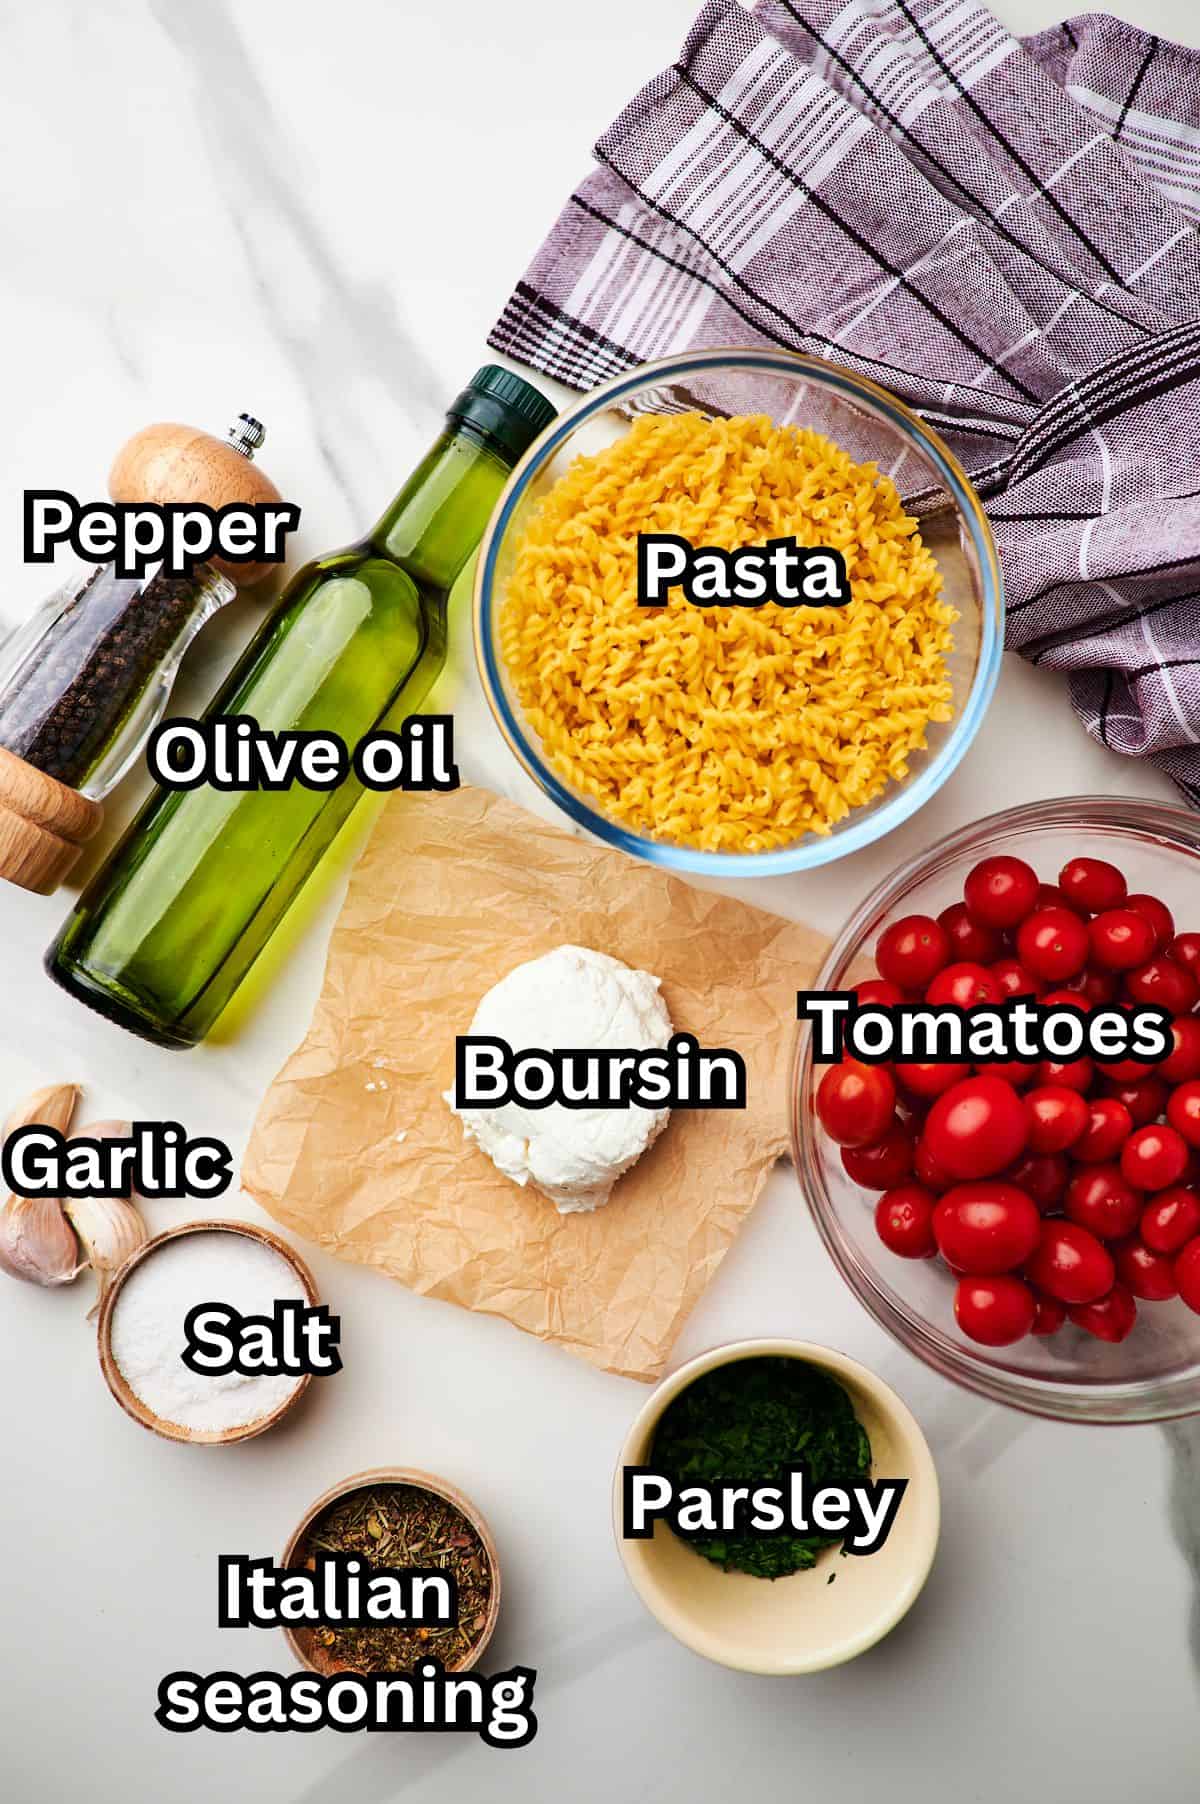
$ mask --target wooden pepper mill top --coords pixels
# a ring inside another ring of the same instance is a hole
[[[213,593],[220,588],[203,570],[214,568],[239,589],[258,583],[271,566],[213,559],[190,579],[117,580],[102,566],[45,605],[40,633],[33,625],[20,632],[15,664],[0,689],[0,878],[45,895],[56,889],[102,822],[104,781],[88,794],[106,748],[129,730],[130,717],[164,663],[169,665],[214,608]],[[109,476],[109,492],[113,502],[203,504],[216,510],[232,504],[278,503],[280,491],[250,459],[266,437],[260,422],[240,414],[224,440],[183,424],[159,423],[144,428],[120,447]],[[143,744],[163,709],[146,714],[141,735]],[[136,740],[120,757],[121,770],[140,748]]]

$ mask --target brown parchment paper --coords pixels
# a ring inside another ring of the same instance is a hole
[[[376,1267],[423,1294],[498,1315],[613,1372],[649,1381],[660,1375],[680,1326],[716,1270],[788,1138],[787,1079],[796,1020],[795,991],[810,985],[825,943],[815,932],[720,895],[691,887],[653,868],[564,831],[481,789],[464,788],[452,793],[403,796],[389,803],[356,869],[331,941],[323,988],[307,1037],[276,1078],[261,1106],[243,1168],[243,1184],[276,1220],[337,1256]],[[562,1215],[539,1193],[506,1180],[465,1134],[442,1097],[453,1081],[456,1034],[467,1032],[480,995],[511,968],[566,941],[600,950],[658,975],[673,1024],[708,1045],[738,1049],[747,1063],[748,1107],[743,1111],[675,1111],[663,1134],[596,1212]]]

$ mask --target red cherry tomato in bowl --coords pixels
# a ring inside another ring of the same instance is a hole
[[[1180,1298],[1190,1310],[1200,1314],[1200,1235],[1187,1242],[1175,1258],[1174,1273]]]
[[[1091,1060],[1085,1057],[1067,1061],[1042,1060],[1034,1067],[1036,1084],[1047,1086],[1063,1086],[1086,1094],[1091,1088],[1094,1080],[1095,1070]]]
[[[1075,1144],[1088,1127],[1089,1105],[1079,1093],[1064,1086],[1038,1086],[1023,1099],[1028,1125],[1028,1146],[1035,1154],[1052,1154],[1064,1152]]]
[[[863,1188],[886,1191],[902,1183],[912,1174],[915,1145],[915,1133],[911,1124],[895,1116],[880,1138],[863,1147],[843,1146],[841,1154],[842,1164],[850,1178]]]
[[[868,1065],[850,1057],[825,1071],[817,1090],[816,1108],[819,1119],[830,1137],[844,1147],[867,1147],[881,1139],[894,1119],[895,1085],[888,1071],[882,1065]]]
[[[1010,1345],[1022,1339],[1032,1328],[1036,1312],[1034,1293],[1027,1284],[1011,1275],[963,1277],[958,1283],[954,1301],[955,1316],[962,1333],[978,1343],[994,1347]]]
[[[930,1111],[923,1134],[934,1160],[956,1180],[990,1177],[1013,1163],[1024,1150],[1029,1130],[1022,1102],[1011,1086],[994,1077],[980,1076],[966,1079],[936,1099]]]
[[[995,1274],[1021,1266],[1038,1243],[1042,1219],[1033,1200],[1010,1183],[993,1181],[978,1181],[955,1186],[940,1199],[933,1212],[933,1229],[939,1251],[955,1271],[967,1274]]]
[[[1067,898],[1069,905],[1079,911],[1094,914],[1119,906],[1124,901],[1127,891],[1126,879],[1117,867],[1103,860],[1080,856],[1068,861],[1059,873],[1058,886]]]
[[[1125,1143],[1121,1153],[1120,1169],[1127,1183],[1141,1191],[1160,1191],[1177,1183],[1183,1176],[1188,1164],[1188,1146],[1183,1136],[1170,1124],[1150,1124],[1136,1130]]]
[[[972,919],[987,927],[1006,932],[1021,921],[1036,907],[1039,885],[1036,873],[1024,860],[1001,854],[986,858],[976,865],[967,876],[964,886],[965,906]]]
[[[1004,1181],[1012,1184],[1029,1195],[1043,1214],[1058,1210],[1071,1175],[1071,1168],[1064,1154],[1034,1154],[1027,1152],[1002,1174]]]
[[[1027,1277],[1037,1289],[1069,1305],[1091,1302],[1108,1293],[1116,1277],[1111,1255],[1096,1236],[1073,1221],[1043,1221],[1038,1245],[1026,1266]]]
[[[903,991],[896,985],[881,979],[871,979],[852,986],[859,1007],[893,1007],[903,1003],[905,999]]]
[[[1200,996],[1200,985],[1192,973],[1165,955],[1158,954],[1126,976],[1125,985],[1128,996],[1136,1002],[1160,1006],[1173,1016],[1185,1015],[1191,1012]]]
[[[1143,1242],[1155,1252],[1175,1256],[1191,1238],[1200,1233],[1200,1201],[1194,1192],[1182,1186],[1173,1186],[1151,1198],[1143,1211],[1140,1222],[1140,1235]]]
[[[1122,1284],[1137,1298],[1147,1301],[1163,1301],[1174,1297],[1178,1291],[1171,1258],[1150,1248],[1135,1234],[1115,1244],[1112,1248],[1118,1283]]]
[[[1118,1239],[1131,1233],[1137,1225],[1143,1201],[1114,1163],[1081,1168],[1071,1179],[1065,1192],[1064,1209],[1068,1218],[1102,1240]]]
[[[1157,1070],[1166,1081],[1173,1085],[1185,1082],[1200,1076],[1200,1016],[1187,1015],[1174,1019],[1171,1025],[1171,1051],[1158,1063]]]
[[[876,1203],[875,1222],[878,1235],[885,1246],[900,1257],[922,1259],[933,1257],[937,1250],[932,1224],[935,1199],[929,1191],[919,1184],[909,1183],[887,1190]]]
[[[1200,1149],[1200,1078],[1181,1084],[1171,1092],[1166,1102],[1166,1113],[1168,1121],[1190,1146]]]
[[[1144,1076],[1134,1081],[1106,1078],[1103,1093],[1121,1102],[1129,1112],[1134,1127],[1141,1127],[1157,1119],[1165,1111],[1168,1095],[1166,1085],[1155,1076]]]
[[[1040,1294],[1035,1297],[1035,1317],[1030,1331],[1034,1336],[1047,1337],[1057,1332],[1066,1322],[1066,1307],[1060,1300]]]
[[[967,961],[946,966],[933,977],[926,991],[926,1002],[936,1005],[952,1005],[962,1009],[984,1004],[997,1004],[1002,998],[991,973],[983,964]]]
[[[1000,931],[973,920],[964,902],[956,902],[942,911],[937,918],[947,935],[950,943],[952,961],[967,961],[989,964],[1001,955],[1004,943]]]
[[[1137,1307],[1129,1291],[1122,1283],[1114,1283],[1109,1292],[1099,1299],[1087,1303],[1070,1306],[1067,1312],[1072,1323],[1106,1342],[1119,1343],[1128,1337],[1136,1323]]]
[[[1145,964],[1155,951],[1155,938],[1152,928],[1143,916],[1128,908],[1111,908],[1097,915],[1088,925],[1089,956],[1093,964],[1108,972],[1125,972]]]
[[[927,1062],[896,1060],[893,1066],[895,1078],[903,1091],[909,1096],[926,1100],[940,1095],[962,1079],[965,1068],[960,1064],[949,1062]]]
[[[1200,980],[1200,933],[1192,932],[1184,932],[1173,936],[1165,949],[1170,958]]]
[[[1069,909],[1050,906],[1037,908],[1020,923],[1017,940],[1017,953],[1022,964],[1036,976],[1054,985],[1064,983],[1083,969],[1088,959],[1089,947],[1088,929],[1080,916]]]
[[[1042,992],[1042,984],[1024,968],[1016,958],[1008,957],[997,960],[990,967],[990,974],[999,991],[1002,1001],[1019,997],[1038,998]]]
[[[940,923],[927,915],[913,914],[890,924],[881,935],[876,946],[875,958],[880,977],[904,990],[923,991],[935,975],[949,960],[951,951],[948,936]]]
[[[1125,899],[1124,906],[1139,914],[1150,926],[1154,934],[1156,950],[1166,950],[1175,935],[1175,923],[1171,911],[1161,899],[1146,893],[1129,894]]]
[[[1118,1157],[1122,1147],[1134,1129],[1133,1118],[1127,1106],[1115,1097],[1103,1096],[1092,1098],[1084,1103],[1088,1118],[1084,1131],[1072,1145],[1072,1156],[1076,1161],[1086,1164],[1109,1163]]]

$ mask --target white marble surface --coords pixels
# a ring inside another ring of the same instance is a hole
[[[281,1431],[229,1454],[176,1448],[139,1432],[109,1401],[93,1355],[84,1285],[56,1294],[5,1283],[0,1316],[3,1793],[16,1801],[252,1798],[263,1804],[433,1799],[719,1801],[735,1791],[831,1801],[1031,1798],[1169,1804],[1196,1795],[1200,1555],[1200,1427],[1095,1432],[1029,1421],[952,1390],[888,1342],[837,1280],[810,1228],[791,1172],[783,1168],[679,1344],[679,1357],[722,1338],[777,1331],[824,1340],[865,1360],[898,1385],[928,1430],[944,1484],[944,1540],[927,1592],[892,1638],[848,1668],[802,1682],[759,1682],[706,1665],[657,1631],[626,1588],[608,1524],[608,1481],[617,1446],[642,1393],[492,1321],[418,1299],[367,1271],[315,1257],[322,1293],[343,1318],[346,1370]],[[641,78],[674,57],[694,0],[618,0],[581,12],[547,0],[343,1],[333,8],[259,0],[46,0],[0,11],[0,221],[7,279],[0,297],[0,384],[8,428],[0,455],[0,614],[19,619],[48,585],[20,563],[20,491],[28,484],[98,494],[115,443],[146,420],[169,416],[216,426],[243,407],[269,422],[268,469],[304,510],[301,550],[327,549],[367,524],[408,471],[458,384],[482,359],[485,330],[602,127]],[[507,1603],[492,1663],[537,1666],[540,1735],[527,1751],[500,1755],[469,1737],[166,1735],[151,1719],[163,1672],[287,1665],[274,1635],[215,1626],[215,1554],[276,1551],[309,1499],[344,1472],[387,1461],[420,1463],[456,1478],[490,1515],[504,1555]],[[336,896],[327,897],[266,1007],[190,1056],[158,1053],[81,1011],[42,977],[39,960],[65,905],[0,893],[6,983],[0,1023],[0,1097],[58,1077],[83,1079],[94,1115],[172,1115],[242,1146],[260,1092],[307,1022]],[[998,699],[971,756],[933,805],[884,847],[754,897],[832,929],[877,876],[928,838],[1013,800],[1071,792],[1166,793],[1166,785],[1087,742],[1056,683],[1007,659]],[[531,799],[479,703],[461,631],[441,700],[456,707],[465,775]],[[1196,41],[1190,0],[1145,0],[1138,22]],[[189,693],[202,694],[228,649],[220,634],[191,661]],[[1050,22],[1049,0],[1012,0],[1000,10],[1022,28]],[[181,1218],[180,1205],[160,1204],[156,1226]]]

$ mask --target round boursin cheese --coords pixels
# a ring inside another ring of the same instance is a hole
[[[470,1034],[497,1036],[517,1052],[534,1049],[641,1050],[667,1047],[674,1029],[659,990],[661,980],[602,953],[567,943],[538,958],[519,965],[483,995],[470,1026]],[[511,1103],[495,1108],[457,1108],[453,1089],[444,1098],[461,1118],[467,1138],[476,1140],[502,1173],[522,1186],[532,1184],[564,1212],[591,1211],[607,1202],[618,1177],[631,1168],[667,1125],[669,1108],[568,1108],[555,1102],[538,1109]]]

